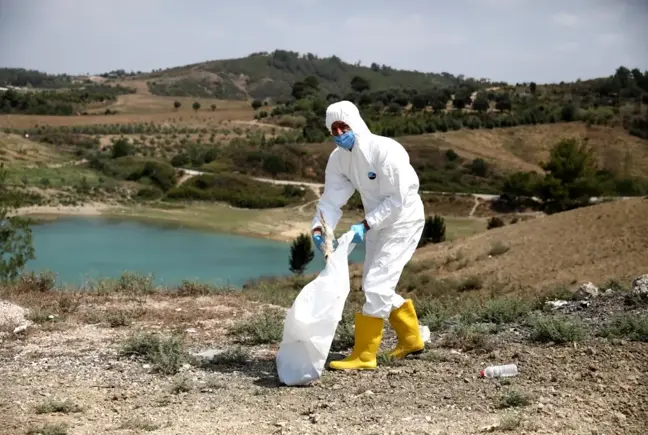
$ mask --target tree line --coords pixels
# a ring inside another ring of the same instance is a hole
[[[519,125],[582,121],[592,124],[603,125],[620,122],[631,134],[648,139],[648,114],[641,106],[648,104],[648,71],[619,67],[613,75],[604,78],[574,83],[540,86],[533,82],[520,85],[483,89],[475,82],[464,82],[452,87],[436,87],[425,90],[409,89],[388,89],[372,90],[371,83],[361,76],[353,76],[350,84],[352,91],[344,95],[322,93],[317,77],[309,76],[293,85],[291,99],[282,99],[269,113],[266,109],[260,110],[266,103],[260,100],[252,100],[252,106],[257,112],[255,118],[279,122],[286,116],[299,116],[303,118],[302,139],[307,142],[322,142],[328,135],[321,120],[328,104],[344,99],[354,102],[361,110],[369,126],[375,133],[391,137],[450,131],[448,130],[512,127]]]
[[[114,86],[92,84],[69,89],[55,90],[45,90],[27,91],[10,89],[0,93],[0,113],[15,113],[35,115],[73,115],[85,109],[87,105],[94,103],[114,102],[119,95],[135,93],[135,89],[118,85]]]

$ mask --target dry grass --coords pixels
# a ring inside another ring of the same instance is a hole
[[[43,414],[62,413],[66,414],[73,413],[82,412],[82,408],[80,406],[69,400],[62,401],[58,400],[51,399],[38,405],[34,411],[38,414]]]
[[[648,247],[648,200],[637,198],[606,203],[528,221],[492,230],[454,242],[422,248],[415,255],[415,260],[430,265],[428,274],[438,280],[449,279],[461,281],[474,276],[482,278],[484,288],[512,291],[519,290],[541,290],[588,281],[601,283],[609,279],[628,280],[646,271],[646,254]],[[444,266],[444,259],[456,257],[460,252],[469,253],[470,260],[462,269],[456,269]],[[505,254],[487,258],[490,251],[499,244],[509,248]]]
[[[21,115],[0,115],[0,128],[30,128],[36,125],[67,126],[78,125],[123,124],[151,122],[158,124],[172,124],[180,126],[210,126],[219,125],[225,121],[245,121],[256,124],[253,120],[254,112],[249,103],[244,101],[229,101],[213,99],[176,97],[164,97],[138,93],[119,96],[115,103],[98,107],[88,111],[89,115],[85,116]],[[198,101],[201,105],[200,110],[196,112],[192,108],[193,101]],[[104,115],[106,108],[117,111],[117,115]],[[176,100],[181,102],[182,106],[176,111],[173,105]],[[216,104],[216,110],[212,111],[210,105]]]
[[[602,126],[588,126],[584,123],[561,123],[498,129],[463,130],[402,138],[399,140],[405,145],[418,145],[425,144],[437,146],[443,149],[452,149],[464,158],[481,158],[503,169],[530,171],[541,171],[538,162],[547,161],[551,147],[565,137],[576,137],[586,141],[593,149],[599,158],[601,167],[623,173],[626,168],[629,174],[644,175],[648,172],[648,147],[646,141],[630,135],[624,129]]]
[[[142,113],[107,115],[70,116],[32,115],[0,115],[0,128],[31,128],[37,125],[63,126],[84,125],[119,124],[143,123],[170,124],[181,126],[199,126],[203,127],[220,125],[223,121],[234,120],[242,120],[249,121],[253,118],[251,109],[226,109],[214,111],[202,109],[197,112],[174,112],[172,106],[170,111],[154,113]]]
[[[201,107],[200,111],[211,112],[211,104],[216,105],[216,113],[220,111],[234,111],[244,109],[250,113],[250,118],[253,118],[253,111],[249,102],[245,101],[223,100],[219,99],[207,98],[177,97],[156,96],[143,91],[139,88],[136,94],[122,95],[118,97],[117,101],[108,107],[121,113],[134,113],[171,112],[181,114],[186,114],[193,113],[192,105],[196,101],[200,102]],[[182,105],[177,111],[174,108],[174,101],[180,101]],[[132,86],[132,82],[124,82],[124,86]]]
[[[34,142],[15,134],[6,134],[0,131],[0,163],[5,163],[5,166],[13,168],[47,164],[50,165],[72,160],[74,156],[66,156],[57,152],[50,147]]]
[[[468,216],[475,206],[475,199],[471,196],[458,196],[422,193],[421,197],[424,203],[426,214],[430,215],[435,214],[453,216]]]

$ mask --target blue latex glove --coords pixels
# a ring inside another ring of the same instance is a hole
[[[322,252],[321,246],[324,241],[322,235],[319,233],[315,233],[312,237],[314,243],[316,248],[321,252]]]
[[[363,241],[367,230],[366,229],[364,224],[363,223],[359,223],[351,226],[351,230],[355,232],[352,242],[357,244]]]

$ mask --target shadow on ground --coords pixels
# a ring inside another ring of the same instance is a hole
[[[253,379],[253,384],[259,387],[273,389],[287,386],[279,381],[276,365],[274,358],[264,358],[252,357],[245,359],[240,355],[233,355],[222,352],[207,357],[199,358],[195,358],[194,365],[198,368],[207,371],[216,372],[224,374],[238,374]],[[324,371],[328,371],[328,365],[331,361],[343,359],[347,354],[331,352],[326,362]]]

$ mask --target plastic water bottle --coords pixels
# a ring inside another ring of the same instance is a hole
[[[517,376],[518,372],[516,364],[507,364],[509,365],[490,366],[480,371],[480,376],[489,378],[502,377],[508,377]]]

